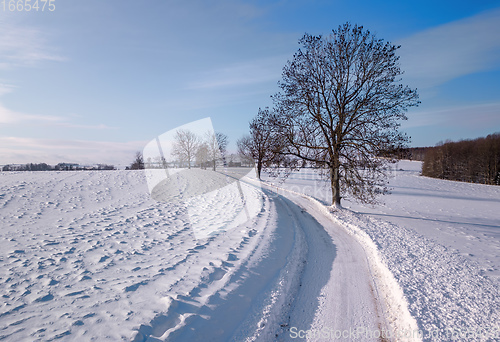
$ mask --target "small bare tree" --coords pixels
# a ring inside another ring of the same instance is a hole
[[[200,144],[199,139],[192,131],[186,130],[181,129],[181,130],[176,131],[172,151],[172,155],[177,157],[181,163],[186,162],[189,170],[191,168],[191,164],[195,157],[196,152]]]
[[[205,136],[205,143],[207,147],[208,151],[208,158],[212,163],[212,167],[213,171],[216,171],[216,166],[217,160],[223,159],[225,154],[228,142],[228,138],[224,133],[208,131]]]
[[[229,141],[228,136],[223,133],[219,132],[217,132],[215,133],[217,142],[223,161],[224,165],[226,165],[226,159],[225,161],[227,150],[227,146]]]
[[[249,124],[250,130],[250,135],[243,137],[237,141],[238,152],[243,158],[253,160],[256,167],[257,178],[261,180],[261,173],[263,168],[272,164],[277,165],[278,150],[280,150],[279,137],[276,133],[274,128],[271,124],[271,119],[273,115],[268,108],[263,110],[259,108],[259,111],[257,115]]]
[[[299,41],[303,46],[284,67],[280,86],[283,91],[274,96],[277,115],[273,123],[279,129],[279,134],[286,142],[284,153],[300,158],[314,165],[326,168],[331,185],[333,205],[340,207],[341,192],[349,194],[354,198],[366,203],[374,203],[377,194],[386,191],[386,159],[380,158],[381,153],[395,147],[404,146],[409,139],[397,130],[400,125],[399,120],[405,120],[407,108],[419,104],[417,92],[400,83],[401,72],[396,51],[399,47],[377,38],[362,27],[345,23],[327,37],[306,35]]]
[[[198,148],[198,150],[196,152],[196,163],[198,166],[199,164],[201,169],[206,169],[206,165],[208,161],[208,157],[209,155],[208,151],[208,147],[206,143],[202,143]]]

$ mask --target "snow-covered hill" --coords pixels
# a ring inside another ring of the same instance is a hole
[[[257,246],[268,244],[271,235],[267,223],[270,205],[258,188],[242,185],[245,203],[233,187],[220,189],[218,194],[190,199],[197,201],[197,205],[152,200],[149,194],[144,173],[140,171],[83,172],[18,172],[0,173],[0,287],[3,297],[0,315],[0,339],[12,341],[43,341],[57,339],[84,341],[93,340],[131,340],[136,336],[163,335],[170,329],[197,312],[217,292],[223,288],[226,292],[228,280],[236,273],[241,277],[242,268],[263,253]],[[246,225],[227,228],[228,222],[232,224],[244,208],[248,219]],[[195,233],[219,231],[221,227],[226,229],[216,237],[197,238]],[[207,183],[220,181],[215,173],[205,172],[203,176]],[[188,298],[193,304],[188,304],[180,298]]]

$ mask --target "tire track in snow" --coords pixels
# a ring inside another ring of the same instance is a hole
[[[286,198],[269,198],[270,191],[264,190],[266,209],[263,216],[252,224],[255,231],[262,231],[260,239],[252,251],[245,256],[237,251],[224,263],[224,267],[218,269],[185,296],[175,296],[168,299],[169,311],[157,316],[149,325],[141,327],[134,341],[276,341],[282,328],[288,325],[290,308],[300,285],[300,275],[304,266],[304,259],[307,249],[299,216],[302,210]],[[312,287],[319,293],[322,284],[318,283]],[[234,261],[239,257],[244,258],[235,266]],[[249,183],[243,181],[247,187]]]
[[[276,332],[283,321],[284,307],[289,307],[291,301],[290,290],[295,287],[288,276],[295,274],[300,266],[300,259],[304,247],[301,233],[294,224],[293,219],[288,215],[276,217],[275,212],[286,213],[281,203],[273,203],[268,211],[268,215],[261,224],[266,226],[265,236],[246,260],[242,260],[240,267],[234,270],[229,276],[226,284],[213,294],[200,306],[196,305],[191,307],[190,316],[186,318],[185,326],[164,336],[159,340],[178,341],[275,341]],[[184,298],[183,303],[191,303],[196,302],[197,296]]]
[[[352,340],[351,330],[362,329],[371,332],[386,330],[385,324],[378,301],[364,251],[357,241],[305,200],[298,197],[287,196],[286,200],[280,195],[278,198],[286,202],[304,232],[308,247],[304,270],[300,282],[300,286],[291,310],[288,327],[281,332],[281,339],[287,341],[315,341],[321,339]],[[358,334],[359,339],[365,341],[383,341],[374,334]],[[343,338],[336,335],[337,332],[348,332]]]

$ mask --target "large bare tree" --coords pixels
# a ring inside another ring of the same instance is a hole
[[[178,158],[181,163],[186,162],[189,170],[191,168],[191,164],[195,157],[195,155],[200,144],[199,138],[192,132],[188,130],[181,129],[176,131],[173,145],[172,154]]]
[[[346,23],[326,37],[305,34],[299,43],[303,46],[284,67],[280,86],[282,91],[274,96],[276,117],[273,123],[279,130],[279,135],[286,140],[285,153],[326,169],[331,183],[333,205],[340,207],[341,197],[347,194],[365,203],[375,203],[377,193],[385,192],[386,176],[385,172],[387,160],[379,157],[382,152],[405,145],[409,139],[399,131],[400,120],[405,120],[407,108],[419,104],[417,91],[401,84],[399,58],[395,53],[399,47],[377,38],[363,27]]]

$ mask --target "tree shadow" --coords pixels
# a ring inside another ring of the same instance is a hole
[[[445,195],[440,192],[439,193],[441,194],[437,195],[426,193],[420,193],[405,191],[394,191],[394,190],[390,192],[393,194],[404,195],[408,196],[427,197],[435,198],[452,199],[469,201],[490,202],[500,202],[500,199],[492,198],[471,197],[469,196],[449,195]]]
[[[439,223],[453,224],[462,225],[470,225],[478,227],[500,228],[500,225],[495,225],[483,224],[467,222],[463,222],[447,220],[444,220],[432,218],[417,217],[400,215],[388,214],[376,213],[356,211],[352,211],[359,214],[366,215],[384,217],[388,217],[408,219],[418,220]]]
[[[308,331],[311,330],[315,315],[320,305],[321,290],[329,281],[334,261],[337,256],[337,247],[333,242],[331,237],[324,228],[313,216],[289,199],[279,196],[285,205],[291,207],[299,207],[301,211],[300,217],[297,217],[303,230],[308,247],[308,251],[305,260],[305,266],[300,281],[299,290],[292,306],[294,312],[298,312],[298,318],[300,318],[300,330]],[[321,260],[321,262],[312,264],[316,260]]]

